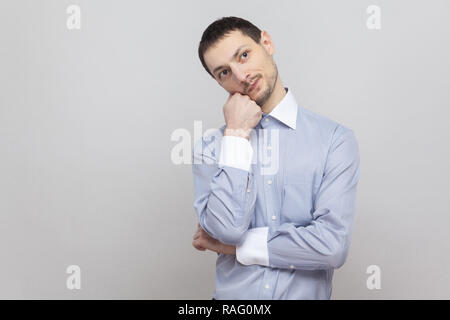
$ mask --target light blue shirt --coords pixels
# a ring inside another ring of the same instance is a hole
[[[201,226],[208,234],[224,243],[236,246],[236,255],[218,254],[216,265],[215,299],[327,299],[331,298],[333,270],[344,264],[350,246],[352,225],[354,220],[357,184],[359,179],[359,148],[354,132],[348,128],[298,105],[290,89],[286,88],[286,94],[281,101],[269,114],[265,114],[250,135],[250,141],[244,138],[232,136],[223,136],[225,125],[213,133],[206,134],[196,142],[193,150],[194,206]]]

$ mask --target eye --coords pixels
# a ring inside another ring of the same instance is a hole
[[[225,70],[224,70],[219,73],[219,78],[222,78],[223,72],[227,72],[226,68]],[[226,75],[225,73],[224,75]]]
[[[224,69],[224,70],[220,72],[218,76],[219,78],[220,79],[221,79],[228,74],[228,70],[226,69]],[[250,51],[244,51],[241,55],[241,57],[248,58],[248,52]]]

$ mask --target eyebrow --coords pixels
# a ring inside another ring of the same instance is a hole
[[[235,59],[236,57],[239,53],[241,49],[247,46],[247,44],[240,46],[235,52],[233,55],[233,56],[231,60]],[[227,66],[226,65],[222,65],[217,67],[213,70],[213,74],[217,74],[216,73],[218,70],[223,68]]]

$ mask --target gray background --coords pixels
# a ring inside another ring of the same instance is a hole
[[[350,252],[346,264],[335,272],[333,299],[353,299],[450,298],[450,235],[449,170],[450,44],[450,6],[448,1],[200,1],[2,0],[0,8],[0,298],[210,299],[214,289],[216,254],[196,251],[191,244],[197,221],[193,205],[193,183],[191,165],[173,165],[170,154],[176,143],[169,138],[174,130],[184,128],[193,133],[194,120],[203,120],[203,130],[220,127],[224,123],[222,110],[227,94],[202,68],[196,52],[203,29],[216,18],[232,15],[243,17],[269,32],[275,45],[275,59],[284,85],[290,87],[300,105],[354,129],[359,142],[361,157],[361,177],[358,191],[356,219]],[[66,267],[73,264],[81,267],[81,290],[69,290],[66,286]],[[369,290],[366,286],[366,267],[377,264],[381,269],[381,290]],[[68,30],[66,8],[71,3],[81,7],[81,30]],[[366,9],[371,3],[381,7],[381,30],[368,30]]]

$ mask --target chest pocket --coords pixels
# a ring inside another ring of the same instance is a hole
[[[312,172],[308,173],[302,173],[302,171],[297,170],[295,171],[286,171],[284,178],[284,182],[282,192],[281,219],[281,223],[293,223],[298,226],[305,226],[310,224],[313,218],[315,195],[317,191],[317,184]]]

